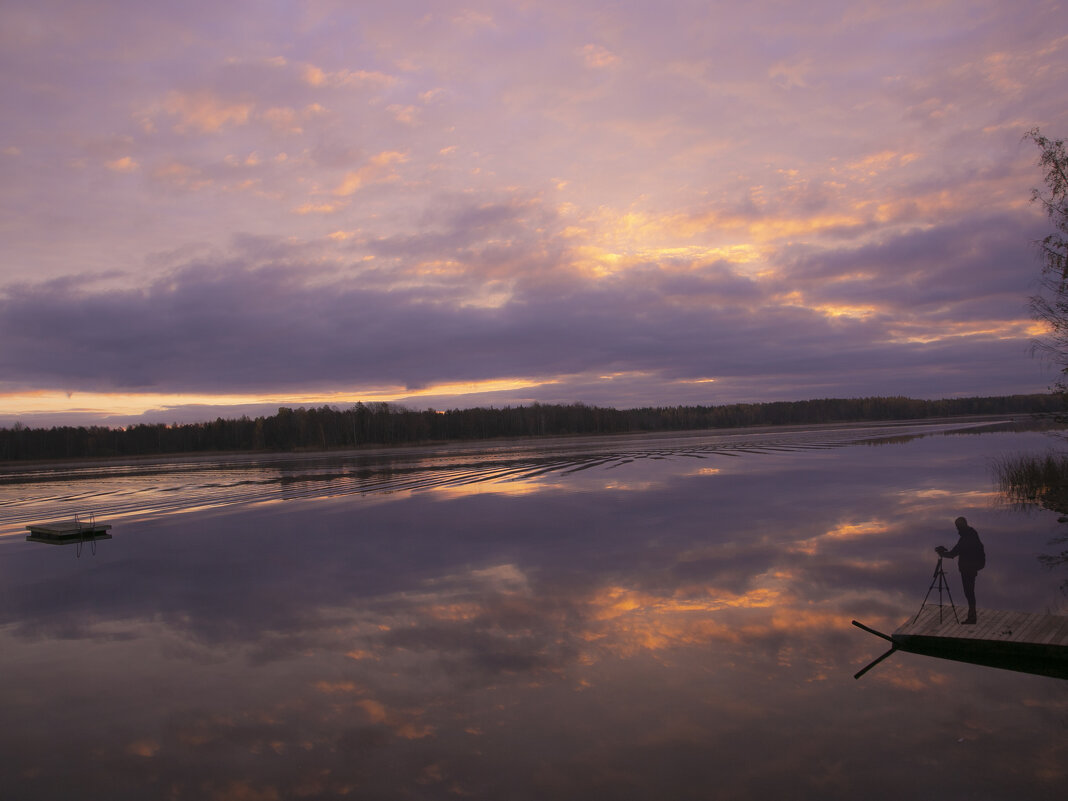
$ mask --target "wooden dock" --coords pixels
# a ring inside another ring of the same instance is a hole
[[[111,528],[111,524],[96,523],[95,520],[83,521],[76,519],[68,521],[35,524],[26,526],[30,533],[26,538],[29,541],[53,544],[65,544],[100,540],[113,538],[107,533]]]
[[[1063,678],[1068,678],[1068,617],[993,610],[979,610],[977,624],[958,624],[951,607],[941,607],[935,606],[925,606],[917,618],[911,618],[894,632],[890,639],[898,649],[926,655]],[[967,610],[957,609],[957,614],[962,621]]]

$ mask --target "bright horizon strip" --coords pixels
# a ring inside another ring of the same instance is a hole
[[[481,381],[445,383],[417,389],[394,388],[324,393],[292,394],[232,394],[126,393],[40,391],[0,395],[0,415],[13,417],[49,414],[93,415],[103,417],[139,415],[187,406],[240,407],[259,405],[292,406],[353,405],[358,402],[391,402],[418,397],[446,395],[460,396],[478,393],[527,389],[558,383],[558,379],[493,379]]]

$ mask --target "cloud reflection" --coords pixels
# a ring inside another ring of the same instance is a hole
[[[542,493],[412,492],[382,499],[349,493],[206,510],[128,525],[91,561],[5,539],[0,664],[12,689],[0,703],[7,726],[0,741],[20,772],[0,779],[10,795],[29,798],[112,789],[113,797],[245,797],[462,795],[578,798],[604,792],[621,797],[706,797],[709,786],[736,795],[771,792],[805,798],[847,797],[859,787],[898,796],[916,781],[947,793],[961,778],[922,756],[966,736],[977,760],[1010,759],[1020,770],[963,780],[968,789],[1026,787],[1030,797],[1057,797],[1060,741],[1036,752],[1041,729],[1068,712],[1068,702],[1025,678],[921,658],[890,660],[860,686],[849,677],[873,645],[852,635],[851,616],[891,629],[913,610],[927,584],[932,537],[961,512],[976,520],[998,564],[989,592],[992,605],[1040,606],[1045,600],[1031,546],[1045,544],[1046,530],[987,504],[985,458],[1003,447],[1042,442],[1040,435],[932,437],[878,447],[744,453],[717,474],[694,473],[692,460],[678,454],[553,475]],[[909,780],[885,774],[887,759],[916,766]],[[86,748],[54,742],[57,724]],[[949,695],[951,711],[930,716]],[[759,749],[760,772],[746,767]]]

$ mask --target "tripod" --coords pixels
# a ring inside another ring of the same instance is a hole
[[[912,623],[915,624],[926,605],[927,599],[937,584],[939,595],[939,623],[942,624],[942,595],[944,590],[949,599],[955,620],[960,623],[952,597],[949,588],[948,580],[946,579],[942,565],[943,561],[941,554],[940,554],[934,571],[931,584],[918,612]]]

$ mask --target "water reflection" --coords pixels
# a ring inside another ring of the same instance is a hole
[[[975,521],[998,565],[984,577],[984,605],[1039,611],[1057,596],[1055,584],[1032,556],[1056,523],[992,505],[985,460],[1002,449],[1027,447],[1027,434],[924,438],[878,448],[828,446],[825,431],[801,448],[738,447],[728,456],[700,440],[550,454],[402,455],[390,475],[297,460],[303,472],[343,473],[283,502],[276,491],[248,503],[216,503],[193,513],[130,518],[94,560],[77,562],[11,537],[0,541],[0,668],[9,691],[0,696],[0,745],[16,770],[0,774],[0,798],[396,798],[462,796],[497,798],[910,797],[914,795],[1059,798],[1066,778],[1068,694],[1059,682],[902,654],[856,684],[851,673],[879,649],[848,624],[854,616],[890,631],[916,610],[930,577],[931,540],[958,513]],[[390,489],[394,493],[344,491],[348,480]]]
[[[509,485],[525,484],[527,491],[551,487],[550,476],[571,487],[570,475],[587,471],[615,470],[648,460],[702,460],[839,448],[859,443],[880,444],[950,433],[985,430],[990,423],[954,423],[936,424],[858,425],[835,427],[755,429],[722,433],[694,432],[672,436],[654,435],[452,444],[438,448],[398,448],[346,453],[260,456],[192,457],[178,460],[158,458],[126,462],[103,462],[38,466],[0,465],[0,536],[19,532],[27,522],[63,514],[91,513],[114,520],[165,515],[236,504],[353,494],[402,494],[426,490],[485,491],[513,491]]]
[[[25,540],[47,545],[74,546],[73,550],[76,557],[80,558],[84,550],[95,557],[97,550],[97,543],[102,540],[112,540],[112,535],[100,532],[92,532],[76,537],[60,538],[43,537],[32,535],[27,535]]]

